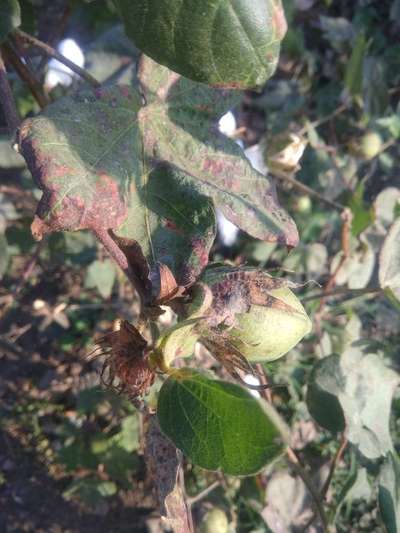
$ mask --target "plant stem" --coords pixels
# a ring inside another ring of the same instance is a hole
[[[321,298],[330,297],[341,296],[345,296],[351,298],[369,294],[373,295],[382,293],[382,289],[378,288],[351,289],[347,288],[340,288],[327,292],[323,291],[306,297],[301,299],[302,302],[306,302]]]
[[[22,31],[18,29],[14,33],[22,40],[38,48],[42,51],[48,56],[53,58],[57,60],[63,64],[68,67],[74,72],[84,79],[94,87],[100,87],[100,83],[88,72],[84,69],[80,67],[61,54],[51,46]]]
[[[333,208],[341,212],[345,209],[345,206],[327,198],[313,189],[302,183],[292,176],[282,171],[275,169],[271,171],[272,176],[282,181],[290,184],[297,189],[303,193],[313,197],[332,208]]]
[[[331,483],[335,471],[337,466],[340,461],[347,446],[348,442],[347,438],[343,434],[342,436],[341,443],[333,459],[332,460],[328,476],[324,484],[321,493],[321,497],[323,501],[325,499]],[[309,528],[315,519],[315,515],[313,515],[306,524],[303,529],[304,532],[307,532]]]
[[[46,107],[50,102],[49,100],[43,91],[41,85],[26,64],[23,63],[18,55],[8,43],[4,43],[2,47],[6,58],[24,83],[28,86],[32,94],[39,105],[42,108]]]
[[[320,518],[322,526],[322,529],[324,533],[328,532],[328,523],[322,501],[321,496],[307,472],[301,465],[299,460],[296,454],[292,448],[288,447],[287,453],[289,464],[295,471],[300,477],[307,488],[312,498],[316,512]]]
[[[7,78],[7,74],[3,59],[1,49],[0,51],[0,100],[4,113],[7,123],[10,135],[13,135],[16,130],[19,126],[20,122],[20,118],[17,110],[14,98]]]
[[[140,282],[130,266],[127,257],[118,245],[110,235],[107,230],[103,229],[99,230],[92,229],[94,234],[104,247],[111,257],[122,270],[135,289],[139,297],[141,310],[143,310],[145,302],[145,296],[142,288]]]
[[[336,468],[341,459],[346,448],[348,444],[347,438],[343,434],[342,436],[341,443],[331,463],[330,470],[327,478],[323,486],[321,495],[323,499],[325,498],[329,489]]]
[[[210,485],[205,489],[195,496],[188,498],[188,504],[191,506],[205,498],[206,496],[221,485],[221,484],[220,480],[216,480]]]
[[[312,496],[316,512],[320,517],[324,532],[327,532],[327,521],[322,501],[318,492],[303,465],[300,458],[292,448],[288,445],[287,452],[288,460],[290,464],[302,480]],[[257,365],[257,369],[259,373],[262,382],[268,382],[263,365]],[[272,397],[268,395],[268,391],[262,391],[261,394],[267,402],[272,403]]]
[[[338,108],[328,115],[320,119],[310,123],[305,126],[298,132],[297,131],[297,135],[302,135],[307,132],[308,128],[310,127],[317,128],[323,124],[331,120],[348,109],[348,106],[345,104],[341,104]]]

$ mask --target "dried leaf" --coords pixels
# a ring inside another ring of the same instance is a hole
[[[167,437],[160,430],[159,425],[155,416],[151,416],[148,421],[148,428],[146,434],[146,462],[149,472],[149,474],[157,493],[157,497],[161,511],[167,522],[174,532],[181,533],[189,533],[193,532],[193,527],[190,511],[186,502],[179,478],[182,460],[181,454]]]

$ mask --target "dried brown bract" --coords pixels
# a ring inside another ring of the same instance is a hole
[[[136,328],[124,319],[118,322],[118,328],[100,338],[97,342],[98,348],[94,353],[94,357],[106,356],[101,372],[101,381],[105,386],[113,388],[119,392],[127,394],[131,398],[135,398],[143,396],[153,384],[155,377],[155,371],[150,367],[148,355],[146,352],[147,342]]]

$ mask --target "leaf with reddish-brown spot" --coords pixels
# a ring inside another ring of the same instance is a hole
[[[20,151],[24,156],[36,182],[43,192],[32,228],[36,239],[51,231],[89,229],[100,235],[112,229],[117,236],[136,241],[142,250],[142,254],[135,252],[134,263],[141,254],[153,269],[159,263],[167,264],[179,283],[191,283],[207,264],[209,250],[215,237],[215,215],[211,202],[195,190],[184,173],[166,164],[153,164],[145,150],[145,135],[150,123],[146,116],[139,113],[143,100],[138,92],[129,87],[114,87],[95,91],[85,90],[59,100],[50,106],[40,115],[23,123],[19,136]],[[143,263],[138,268],[143,272]]]
[[[274,185],[270,180],[253,169],[236,143],[220,134],[215,126],[217,119],[240,101],[237,93],[194,83],[187,79],[179,76],[144,56],[140,63],[139,76],[148,105],[142,110],[154,126],[153,131],[149,131],[146,139],[158,158],[165,160],[187,173],[193,187],[199,192],[211,198],[229,220],[254,237],[271,242],[278,242],[292,247],[297,245],[299,237],[295,223],[278,203]]]
[[[118,236],[137,241],[152,272],[158,264],[165,264],[171,271],[178,285],[187,286],[192,284],[207,264],[209,251],[215,236],[215,214],[211,199],[229,219],[254,237],[293,246],[297,244],[298,234],[294,222],[278,204],[273,184],[251,167],[237,144],[218,133],[215,123],[238,99],[229,91],[212,88],[189,81],[144,57],[139,68],[143,94],[130,87],[115,87],[81,91],[57,101],[37,117],[25,121],[20,129],[19,146],[38,185],[43,192],[32,229],[37,238],[51,231],[88,229],[104,237],[110,229]]]

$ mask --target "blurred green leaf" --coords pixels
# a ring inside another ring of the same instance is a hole
[[[95,413],[98,407],[100,407],[107,399],[108,392],[99,386],[89,388],[85,389],[79,392],[77,399],[77,411],[81,414],[88,414]]]
[[[106,299],[110,297],[116,277],[116,269],[113,262],[109,259],[107,259],[102,261],[96,260],[88,268],[85,282],[85,286],[89,288],[95,287],[99,292],[102,297]]]
[[[352,219],[351,230],[353,235],[357,237],[375,220],[375,211],[373,206],[364,201],[365,186],[363,182],[360,182],[348,202],[348,205],[352,212]]]
[[[398,533],[400,526],[400,462],[398,457],[395,452],[390,452],[381,468],[379,478],[379,484],[378,488],[379,492],[379,503],[381,516],[387,533]]]
[[[398,218],[391,228],[386,238],[380,255],[379,266],[379,276],[380,286],[384,289],[389,289],[396,298],[400,301],[400,218]]]
[[[0,7],[0,43],[6,39],[9,33],[18,27],[21,23],[21,13],[20,6],[17,0],[2,0]]]
[[[139,422],[137,414],[133,414],[126,417],[122,420],[120,432],[115,435],[111,438],[112,443],[117,445],[127,452],[133,452],[139,448],[139,442],[140,434]]]
[[[345,419],[343,410],[338,395],[338,391],[343,388],[344,378],[339,363],[340,359],[338,355],[333,354],[316,363],[313,368],[309,381],[306,398],[308,410],[318,424],[334,433],[341,432],[345,429]]]
[[[245,389],[235,384],[210,379],[200,372],[190,369],[183,369],[171,375],[161,388],[158,404],[158,417],[161,429],[193,463],[209,470],[221,469],[224,473],[232,475],[249,475],[257,472],[282,453],[284,446],[276,417],[268,407],[256,399]]]
[[[117,490],[116,484],[110,481],[103,481],[94,477],[92,478],[86,478],[74,480],[63,493],[63,497],[68,500],[77,497],[90,506],[94,506],[102,502],[103,498],[111,497],[116,494]]]
[[[116,445],[110,445],[100,457],[101,462],[104,466],[107,473],[111,479],[120,483],[127,489],[131,488],[130,485],[130,477],[138,468],[140,464],[137,454],[132,453]]]
[[[99,462],[97,456],[90,450],[90,441],[82,435],[77,435],[72,442],[67,444],[60,449],[58,453],[58,461],[64,465],[67,471],[72,471],[80,467],[92,470],[95,470]]]
[[[399,376],[387,367],[379,356],[374,354],[364,354],[361,349],[352,346],[342,356],[334,355],[328,356],[317,363],[311,375],[307,395],[307,404],[310,412],[319,424],[332,431],[343,431],[346,427],[346,437],[366,459],[375,460],[385,456],[393,447],[389,429],[389,425],[392,397],[399,382]]]
[[[9,261],[8,244],[6,237],[0,233],[0,279],[2,278],[6,271],[8,266]]]
[[[350,58],[347,64],[344,83],[346,88],[351,96],[356,96],[361,95],[363,79],[363,65],[365,56],[367,49],[367,41],[365,36],[363,33],[359,33],[356,37]]]

